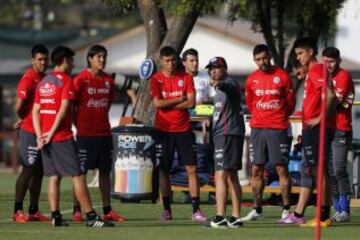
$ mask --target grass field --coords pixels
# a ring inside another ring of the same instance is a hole
[[[111,229],[95,229],[87,228],[81,223],[74,223],[70,222],[70,226],[66,228],[52,228],[49,224],[39,223],[14,224],[11,219],[13,208],[13,193],[16,176],[8,174],[0,174],[0,240],[15,239],[27,240],[56,239],[66,240],[79,239],[110,239],[169,239],[173,240],[204,239],[258,239],[281,240],[314,239],[314,229],[310,228],[300,228],[296,226],[279,226],[275,223],[280,214],[280,207],[265,207],[264,210],[265,217],[255,222],[245,223],[244,227],[239,229],[228,229],[222,230],[205,228],[200,225],[189,220],[191,209],[191,205],[187,205],[181,204],[182,193],[177,193],[174,197],[173,212],[174,220],[167,222],[162,222],[157,219],[163,207],[159,204],[153,204],[149,202],[145,202],[138,204],[122,203],[118,200],[113,200],[113,208],[130,219],[124,223],[116,224],[116,227]],[[332,240],[343,240],[359,239],[360,219],[360,208],[352,208],[352,222],[345,224],[335,224],[331,227],[323,230],[323,239]],[[65,179],[62,184],[61,205],[65,218],[69,219],[72,211],[71,186],[69,179]],[[97,211],[101,213],[100,200],[97,189],[91,189],[92,199]],[[44,186],[40,204],[41,210],[45,213],[49,213],[46,195],[46,186]],[[202,210],[209,216],[213,216],[215,209],[215,205],[202,204]],[[307,218],[313,217],[314,212],[314,208],[310,207],[307,212]],[[250,207],[244,207],[242,215],[249,211]],[[26,198],[23,206],[27,208],[28,202]],[[46,185],[46,178],[43,183]]]

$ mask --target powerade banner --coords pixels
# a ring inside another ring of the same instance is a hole
[[[124,150],[127,149],[132,150],[130,149],[135,149],[137,152],[142,151],[146,148],[145,147],[146,143],[150,143],[152,140],[151,136],[143,134],[142,135],[138,134],[125,133],[123,134],[119,134],[118,137],[118,148],[120,148]]]
[[[153,73],[154,73],[156,69],[155,64],[152,59],[145,59],[141,64],[139,68],[139,77],[143,80],[149,79]]]
[[[151,136],[145,134],[133,133],[121,133],[116,136],[117,140],[115,145],[116,149],[115,172],[115,178],[114,191],[123,194],[152,194],[152,178],[153,166],[151,152],[146,149],[148,145],[153,142]]]

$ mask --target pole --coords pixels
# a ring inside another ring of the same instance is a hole
[[[327,63],[328,62],[324,61],[323,66],[323,77],[321,95],[321,109],[320,118],[321,116],[320,124],[319,155],[318,153],[319,159],[318,163],[317,184],[317,192],[316,219],[315,240],[321,240],[321,228],[320,223],[322,199],[323,195],[323,190],[324,166],[325,158],[324,160],[325,150],[326,124],[326,104],[327,94],[328,78]]]

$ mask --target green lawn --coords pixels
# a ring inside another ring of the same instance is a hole
[[[66,228],[52,228],[49,224],[39,223],[17,224],[12,223],[11,218],[13,207],[13,193],[16,176],[3,173],[0,177],[0,240],[15,239],[29,240],[52,239],[70,240],[75,239],[122,239],[169,239],[174,240],[179,239],[183,240],[192,239],[267,239],[274,240],[289,239],[293,240],[298,239],[314,239],[314,229],[308,228],[301,228],[294,226],[277,226],[276,221],[280,214],[280,207],[265,207],[264,210],[265,217],[255,222],[246,223],[244,227],[239,229],[227,229],[223,230],[204,228],[190,220],[191,205],[180,204],[182,195],[179,193],[175,194],[173,208],[174,221],[162,222],[157,219],[162,209],[161,205],[145,202],[140,204],[120,203],[119,200],[113,200],[113,207],[124,215],[130,219],[124,223],[116,224],[116,228],[108,229],[95,229],[87,228],[82,224],[70,222],[70,226]],[[351,223],[345,224],[336,224],[331,227],[324,230],[322,239],[332,240],[330,239],[344,240],[359,239],[360,215],[360,209],[353,208],[352,211],[353,218]],[[65,179],[62,185],[61,206],[63,211],[66,210],[64,214],[65,218],[70,218],[72,205],[71,194],[71,187],[69,179]],[[99,195],[97,189],[92,189],[91,192],[94,205],[98,207],[95,209],[101,212]],[[46,197],[46,187],[44,187],[41,199],[41,208],[44,213],[49,213]],[[201,209],[209,216],[213,216],[215,209],[214,205],[203,204]],[[313,216],[314,208],[308,208],[307,215],[309,218]],[[251,209],[247,207],[243,209],[243,215]],[[23,206],[27,208],[27,199]]]

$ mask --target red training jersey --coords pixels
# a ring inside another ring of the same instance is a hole
[[[44,133],[49,131],[53,125],[56,117],[60,109],[62,100],[73,100],[74,96],[72,83],[72,79],[66,74],[62,72],[54,72],[46,76],[41,80],[37,87],[36,92],[35,99],[35,103],[40,104],[40,116],[41,132]],[[65,117],[59,127],[56,131],[51,141],[55,142],[67,140],[73,138],[73,135],[71,130],[72,120],[72,112],[70,107]]]
[[[194,85],[192,76],[186,73],[182,72],[177,73],[169,77],[165,76],[163,72],[159,71],[152,76],[151,81],[151,97],[153,98],[157,97],[159,99],[172,99],[182,97],[180,96],[185,96],[190,93],[195,93]],[[189,114],[187,110],[181,110],[169,108],[170,109],[157,109],[155,119],[155,127],[161,131],[170,132],[183,132],[189,130],[190,128]]]
[[[307,78],[305,81],[304,89],[303,104],[303,129],[309,128],[305,124],[306,121],[319,116],[321,112],[321,90],[323,82],[324,76],[324,68],[323,64],[313,64],[309,69]],[[326,126],[335,129],[336,124],[336,120],[335,116],[327,119]]]
[[[287,129],[289,124],[289,117],[294,110],[296,101],[292,82],[288,73],[281,68],[273,66],[271,72],[266,73],[258,69],[247,77],[245,91],[246,101],[249,111],[252,115],[250,125],[253,128],[280,129]]]
[[[78,74],[74,79],[74,90],[77,109],[75,116],[75,123],[77,130],[77,136],[106,136],[111,135],[111,128],[109,120],[109,112],[114,94],[114,82],[111,76],[102,71],[98,76],[94,76],[87,68]]]
[[[336,75],[331,77],[333,83],[336,96],[341,102],[338,106],[336,114],[336,129],[343,131],[352,131],[352,107],[355,95],[354,84],[351,76],[348,72],[341,68],[340,68]]]
[[[29,68],[25,73],[19,83],[17,89],[17,97],[23,99],[25,102],[26,113],[21,125],[21,129],[22,129],[28,132],[35,133],[33,125],[32,116],[32,110],[34,102],[36,89],[37,85],[45,75],[42,73],[37,73],[33,68]]]

